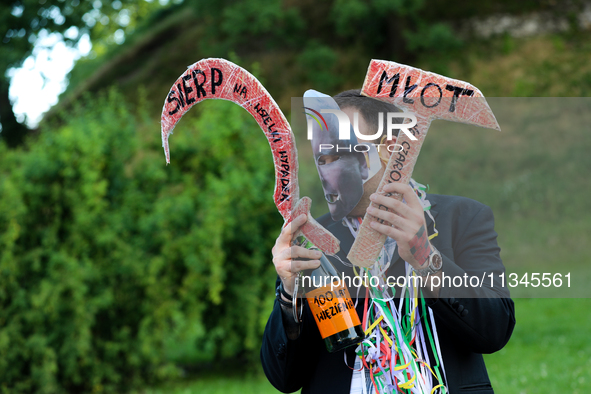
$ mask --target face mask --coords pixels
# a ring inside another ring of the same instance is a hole
[[[322,110],[341,110],[333,98],[313,90],[307,90],[304,95],[304,106],[308,123],[312,130],[311,144],[317,169],[332,219],[338,221],[348,215],[359,202],[363,194],[363,183],[372,177],[381,167],[377,150],[373,144],[366,144],[369,148],[368,152],[363,152],[367,147],[359,147],[359,152],[355,151],[358,141],[349,122],[350,131],[348,140],[339,140],[339,122],[336,114],[322,113]]]

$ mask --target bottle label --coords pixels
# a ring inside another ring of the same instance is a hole
[[[361,324],[353,302],[346,286],[342,286],[334,287],[331,291],[331,286],[321,287],[308,292],[306,296],[311,310],[314,315],[316,321],[321,335],[323,339],[342,331],[356,326]]]

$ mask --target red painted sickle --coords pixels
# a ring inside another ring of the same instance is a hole
[[[162,141],[167,163],[170,163],[170,156],[168,139],[179,120],[192,106],[206,99],[224,99],[238,104],[253,116],[263,131],[271,147],[274,162],[276,182],[274,193],[275,204],[287,224],[300,214],[304,213],[308,214],[308,222],[300,229],[308,240],[327,253],[334,254],[339,250],[339,241],[312,218],[309,212],[311,201],[307,196],[299,200],[299,189],[297,175],[298,167],[296,146],[290,126],[279,107],[267,91],[254,76],[244,69],[224,59],[213,58],[200,60],[189,67],[174,83],[165,100],[161,117],[161,125]]]

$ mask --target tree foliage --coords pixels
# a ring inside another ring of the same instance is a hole
[[[89,34],[94,43],[110,39],[117,30],[130,31],[144,18],[160,7],[159,3],[133,0],[9,0],[0,4],[0,121],[2,128],[0,135],[10,146],[16,146],[21,144],[27,131],[25,127],[16,122],[8,95],[9,84],[6,73],[12,67],[19,67],[26,58],[31,54],[39,36],[43,33],[59,33],[68,45],[75,45],[84,34]]]
[[[281,222],[272,201],[273,174],[270,150],[255,122],[240,107],[225,102],[203,103],[203,116],[184,120],[171,140],[173,163],[166,168],[160,146],[158,128],[133,116],[119,94],[114,93],[77,107],[63,126],[47,131],[25,151],[19,149],[10,151],[0,143],[0,223],[0,392],[112,392],[179,373],[174,365],[254,354],[258,348],[265,318],[272,301],[274,271],[269,259],[270,243]]]
[[[173,0],[164,9],[159,1],[137,0],[10,0],[0,7],[0,120],[4,131],[0,135],[13,147],[22,142],[23,127],[16,122],[8,97],[8,82],[5,78],[5,70],[19,65],[30,54],[41,31],[64,33],[66,43],[74,44],[84,33],[89,33],[96,53],[102,55],[114,41],[115,31],[120,37],[138,27],[153,31],[152,27],[174,12],[188,16],[192,19],[172,36],[169,31],[155,38],[149,48],[158,53],[174,39],[174,35],[187,35],[187,29],[200,29],[198,37],[191,35],[193,47],[183,53],[195,56],[183,62],[190,65],[197,57],[224,56],[235,50],[241,57],[255,60],[249,55],[271,50],[278,52],[289,50],[296,58],[283,61],[288,65],[295,64],[298,69],[292,74],[300,76],[295,83],[314,83],[317,89],[333,89],[342,83],[343,66],[331,59],[355,56],[360,59],[385,58],[411,64],[419,55],[434,56],[448,53],[452,56],[461,56],[462,41],[458,37],[458,28],[474,17],[483,18],[493,14],[516,14],[538,11],[560,18],[567,18],[574,25],[585,4],[585,0],[572,0],[565,4],[551,0],[537,1],[487,0],[476,3],[472,1],[456,1],[451,8],[448,2],[439,0],[333,0],[321,2],[311,0],[291,1],[281,0],[251,1],[221,0],[214,2],[203,0]],[[129,75],[120,75],[123,80],[133,79],[133,68],[128,68]],[[93,87],[103,88],[105,81],[97,78]],[[311,61],[315,65],[311,70],[308,65]],[[121,63],[129,64],[131,60],[125,59]]]
[[[232,104],[218,101],[199,104],[201,116],[182,119],[172,140],[172,166],[165,167],[158,134],[157,110],[149,115],[132,109],[127,101],[153,96],[148,108],[160,107],[171,82],[190,64],[202,57],[226,56],[234,50],[242,59],[260,60],[263,74],[274,97],[297,95],[309,87],[329,92],[361,82],[369,57],[383,58],[411,64],[418,55],[451,54],[460,57],[463,44],[452,27],[459,19],[485,15],[469,2],[420,1],[402,0],[264,1],[190,0],[165,12],[151,13],[158,2],[60,0],[20,0],[0,7],[4,41],[0,49],[0,70],[15,66],[31,53],[33,41],[41,29],[64,32],[73,25],[79,28],[71,43],[87,29],[95,43],[123,26],[116,22],[124,10],[131,13],[130,27],[146,16],[150,20],[118,49],[124,56],[105,67],[106,56],[94,60],[102,71],[85,90],[93,93],[117,84],[126,92],[82,100],[72,94],[74,104],[54,126],[48,124],[22,148],[11,150],[0,140],[0,388],[0,392],[112,392],[178,373],[178,366],[213,361],[256,357],[260,335],[271,305],[275,273],[270,262],[270,248],[281,224],[272,200],[273,174],[269,149],[259,129],[246,112]],[[489,12],[531,10],[533,2],[485,1]],[[6,126],[8,82],[0,77],[0,121]],[[137,83],[147,84],[151,91],[137,95]]]

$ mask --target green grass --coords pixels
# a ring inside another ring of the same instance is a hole
[[[589,342],[589,333],[591,329],[591,316],[589,312],[591,300],[587,299],[515,299],[517,324],[509,344],[502,350],[485,358],[491,380],[496,392],[521,394],[538,393],[591,393],[591,377],[589,373],[591,366],[591,346]]]
[[[226,394],[230,393],[251,394],[274,394],[279,393],[267,380],[260,370],[259,372],[246,376],[230,372],[228,377],[220,374],[198,376],[178,382],[173,382],[154,388],[150,388],[133,394]]]
[[[485,356],[490,379],[497,393],[506,394],[562,393],[581,394],[591,392],[591,378],[589,374],[591,367],[591,346],[589,342],[589,333],[591,329],[591,316],[588,312],[591,308],[591,299],[515,299],[517,324],[512,337],[507,346],[497,353]],[[278,393],[260,372],[242,376],[229,372],[228,377],[221,374],[205,374],[182,381],[169,383],[165,385],[141,391],[137,394],[175,394]]]

